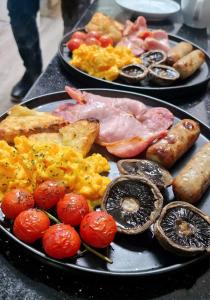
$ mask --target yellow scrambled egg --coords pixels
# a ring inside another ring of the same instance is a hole
[[[140,63],[140,59],[135,57],[132,53],[131,50],[124,46],[115,47],[109,46],[105,48],[95,45],[88,46],[83,43],[79,48],[73,51],[73,55],[72,59],[69,63],[74,66],[97,78],[103,78],[107,80],[113,81],[118,77],[119,73],[119,69],[126,65],[133,63]]]
[[[63,182],[67,188],[67,191],[72,191],[86,196],[88,200],[98,200],[102,197],[107,186],[110,181],[108,177],[99,175],[100,173],[109,171],[109,163],[104,157],[99,154],[94,154],[86,158],[83,158],[81,153],[74,150],[69,147],[57,144],[47,144],[30,142],[26,137],[15,137],[15,147],[10,146],[4,141],[0,141],[0,201],[4,194],[4,193],[14,188],[22,187],[32,192],[39,183],[49,179],[55,179]]]

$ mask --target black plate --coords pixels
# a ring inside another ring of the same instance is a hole
[[[14,240],[28,250],[36,257],[48,264],[67,270],[73,270],[90,272],[96,274],[114,276],[144,276],[163,273],[181,268],[201,259],[204,255],[193,258],[182,258],[165,251],[152,236],[150,231],[140,235],[134,236],[127,236],[118,234],[112,246],[114,248],[110,250],[110,256],[113,260],[113,264],[106,264],[96,257],[89,253],[83,257],[73,261],[70,260],[67,262],[55,260],[48,257],[43,253],[40,246],[33,247],[18,240],[9,230],[4,222],[0,221],[0,229],[6,233],[8,237]],[[165,107],[171,110],[176,117],[176,121],[185,118],[191,118],[196,120],[193,116],[178,108],[166,102],[147,96],[125,91],[100,89],[84,89],[93,93],[111,97],[127,97],[141,101],[147,105],[152,107],[159,106]],[[27,101],[23,104],[30,108],[35,108],[40,111],[50,111],[62,102],[70,98],[64,91],[56,93],[45,95]],[[172,176],[176,175],[193,154],[204,144],[210,139],[210,132],[207,126],[200,122],[201,130],[201,134],[193,148],[180,160],[172,170]],[[210,191],[207,191],[197,206],[210,215]],[[111,166],[111,172],[110,177],[115,178],[118,174],[115,159],[104,151],[104,155],[109,159]],[[166,191],[166,201],[170,201],[174,198],[170,188]],[[6,112],[0,118],[1,121],[6,116]]]
[[[201,90],[205,88],[210,78],[210,58],[208,54],[203,49],[189,41],[183,38],[170,34],[169,35],[169,39],[171,46],[174,46],[181,41],[185,41],[192,44],[195,49],[200,49],[205,53],[206,57],[205,63],[200,67],[198,71],[189,78],[185,80],[178,82],[172,86],[166,87],[161,87],[150,84],[148,84],[145,86],[141,85],[137,85],[127,84],[120,80],[110,81],[94,77],[80,70],[73,66],[68,63],[71,57],[71,53],[67,47],[66,44],[74,31],[73,31],[66,34],[61,41],[59,47],[58,55],[62,64],[68,72],[74,76],[77,80],[81,81],[86,84],[90,87],[96,87],[129,90],[135,92],[139,92],[157,97],[162,97],[160,96],[166,97],[167,95],[167,99],[173,99],[184,95],[184,93],[192,94],[197,93]],[[82,30],[81,28],[76,30]]]

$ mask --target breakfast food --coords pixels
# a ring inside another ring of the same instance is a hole
[[[13,231],[15,236],[19,239],[29,244],[33,244],[34,242],[42,237],[45,231],[49,228],[50,224],[50,221],[46,213],[42,211],[41,211],[34,208],[26,210],[25,210],[20,213],[15,219],[13,227]]]
[[[162,139],[161,139],[156,143],[150,146],[147,150],[146,155],[147,159],[155,161],[159,163],[163,166],[167,168],[172,167],[179,158],[190,149],[197,139],[200,133],[199,123],[190,119],[184,119],[179,121],[176,125],[169,130],[167,135]]]
[[[157,163],[156,162],[143,159],[125,159],[117,161],[117,166],[121,174],[126,175],[137,175],[144,176],[150,180],[160,189],[162,189],[172,184],[172,177],[170,173],[164,168]]]
[[[125,175],[116,178],[109,184],[106,190],[101,206],[103,210],[107,211],[107,213],[111,214],[116,221],[118,231],[127,234],[138,234],[143,232],[148,229],[151,224],[153,224],[160,214],[163,204],[163,197],[160,192],[156,185],[151,182],[148,178],[140,176],[129,175]]]
[[[122,35],[122,33],[121,32],[124,26],[119,22],[102,13],[98,12],[96,12],[93,16],[89,22],[85,27],[86,31],[89,32],[94,31],[98,32],[102,34],[105,34],[112,38],[115,44],[116,43],[121,39]]]
[[[99,122],[93,119],[91,120],[81,120],[62,127],[57,133],[43,133],[33,134],[29,136],[29,140],[33,143],[33,142],[40,143],[54,143],[59,144],[64,146],[68,146],[77,151],[81,153],[85,157],[89,152],[99,133]]]
[[[170,86],[188,78],[196,72],[205,61],[205,55],[203,51],[194,48],[194,46],[188,42],[182,41],[173,46],[168,36],[167,32],[161,29],[148,29],[146,19],[142,16],[138,16],[135,21],[127,20],[122,24],[97,11],[92,18],[82,31],[76,31],[71,34],[69,41],[66,42],[66,47],[70,50],[68,63],[75,68],[83,71],[93,77],[111,81],[124,81],[131,85],[152,86],[156,85],[163,86]],[[66,62],[66,54],[64,58]]]
[[[81,241],[79,236],[77,232],[72,226],[65,224],[57,224],[50,226],[45,232],[43,236],[42,242],[44,250],[50,257],[57,259],[62,259],[71,257],[77,254],[78,250],[80,249]]]
[[[169,65],[173,65],[174,64],[180,59],[191,52],[193,50],[193,46],[190,43],[186,42],[180,42],[175,46],[169,49],[167,56],[167,62]]]
[[[191,203],[195,203],[200,200],[202,196],[209,186],[210,184],[210,142],[208,142],[195,154],[173,181],[173,189],[176,199],[184,201]]]
[[[46,132],[58,132],[59,129],[67,124],[67,123],[62,117],[54,116],[52,114],[44,112],[40,112],[18,105],[12,107],[8,113],[9,114],[4,120],[0,122],[0,140],[4,140],[12,144],[14,141],[14,137],[22,135],[28,136],[35,133]]]
[[[87,214],[85,216],[82,220],[80,226],[80,233],[82,240],[88,244],[89,245],[96,248],[106,248],[113,241],[116,234],[117,230],[116,222],[115,221],[111,215],[103,211],[95,211]]]
[[[210,241],[210,220],[209,216],[197,208],[185,202],[179,201],[175,201],[170,203],[164,207],[159,218],[155,224],[154,228],[154,232],[155,236],[162,246],[167,250],[176,254],[183,256],[193,256],[206,251],[209,251]]]
[[[54,114],[65,117],[67,121],[72,122],[86,118],[94,118],[99,120],[100,126],[99,135],[96,141],[99,144],[106,147],[108,151],[118,157],[127,158],[137,155],[144,151],[152,142],[158,138],[164,137],[167,133],[167,129],[173,124],[173,114],[167,109],[162,107],[148,108],[143,103],[126,98],[114,98],[104,97],[77,90],[70,87],[66,87],[66,90],[70,97],[78,102],[77,104],[73,106],[69,103],[60,106],[54,110]]]
[[[179,73],[180,75],[180,79],[185,79],[189,77],[196,72],[203,63],[204,63],[205,59],[205,53],[200,50],[195,50],[191,52],[177,61],[173,66]]]
[[[74,50],[72,58],[70,62],[72,66],[76,67],[81,70],[86,72],[90,75],[112,81],[116,79],[119,75],[120,69],[124,66],[133,63],[140,63],[140,59],[136,57],[132,54],[131,50],[123,46],[116,47],[110,46],[105,48],[95,45],[88,46],[83,44],[78,49]]]
[[[84,159],[81,153],[69,147],[57,144],[31,143],[27,137],[22,136],[20,137],[16,137],[14,141],[15,147],[10,146],[4,141],[0,141],[0,201],[5,193],[17,187],[26,189],[31,193],[41,182],[48,180],[56,180],[62,182],[68,191],[73,191],[81,194],[87,197],[88,200],[100,200],[102,197],[107,186],[110,181],[108,177],[99,175],[100,173],[109,171],[109,162],[102,156],[98,152]]]

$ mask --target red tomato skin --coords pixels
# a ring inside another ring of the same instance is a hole
[[[24,242],[30,244],[34,243],[37,239],[41,238],[46,230],[48,229],[50,225],[50,221],[47,215],[43,212],[39,210],[35,209],[30,209],[22,212],[17,216],[14,222],[13,228],[13,232],[16,237]]]
[[[112,216],[103,211],[96,211],[88,213],[81,222],[80,227],[80,235],[83,241],[87,243],[89,245],[96,248],[104,248],[108,246],[114,239],[117,229],[116,223]]]
[[[72,51],[80,47],[80,45],[84,43],[85,42],[81,39],[76,38],[72,38],[66,43],[68,44],[66,44],[70,51]]]
[[[99,40],[94,37],[89,37],[85,40],[85,44],[88,45],[96,45],[101,46],[101,44]]]
[[[56,205],[58,201],[64,197],[65,193],[65,186],[57,181],[49,180],[42,183],[36,188],[34,192],[34,196],[35,204],[40,208],[48,210],[49,209]]]
[[[106,47],[110,45],[113,45],[113,41],[112,38],[108,37],[110,36],[104,35],[100,37],[99,41],[101,42],[101,46],[104,47]]]
[[[56,224],[51,226],[50,226],[48,230],[44,233],[42,241],[44,250],[50,257],[57,259],[61,259],[71,257],[75,255],[80,248],[81,242],[80,238],[77,232],[72,226],[64,224]]]
[[[27,209],[35,207],[34,206],[34,200],[33,195],[24,189],[22,188],[18,188],[20,189],[15,189],[8,192],[4,195],[1,206],[2,211],[8,219],[15,219],[18,214]]]
[[[83,40],[85,40],[87,36],[87,33],[79,31],[77,31],[73,33],[71,37],[71,39],[75,38]]]
[[[91,31],[87,33],[87,38],[93,37],[97,39],[100,39],[101,35],[99,32],[95,31]]]
[[[78,226],[83,218],[89,211],[89,207],[86,199],[84,196],[72,193],[70,193],[65,195],[63,199],[60,200],[57,204],[57,213],[59,220],[60,220],[65,224],[69,224],[72,226]]]

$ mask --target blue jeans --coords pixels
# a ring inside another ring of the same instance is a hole
[[[35,75],[41,73],[42,69],[42,59],[41,52],[40,48],[39,35],[36,22],[36,16],[39,9],[39,0],[8,0],[7,6],[9,13],[11,25],[14,37],[16,41],[20,55],[24,63],[25,68],[31,75]]]

